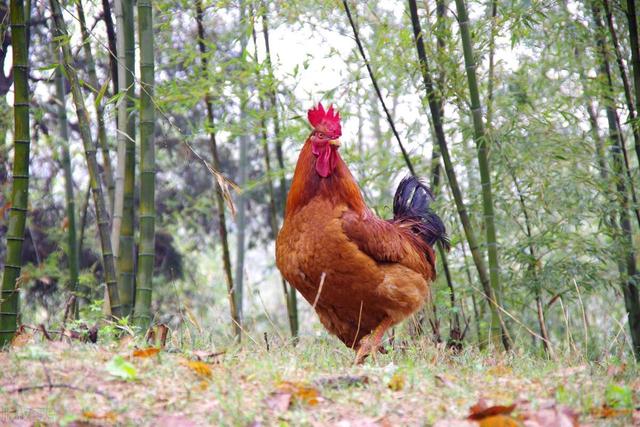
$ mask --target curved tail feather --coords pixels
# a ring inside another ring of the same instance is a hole
[[[429,187],[413,176],[406,176],[400,183],[396,191],[393,205],[394,221],[408,221],[412,222],[412,231],[417,234],[420,238],[432,247],[439,241],[443,248],[448,251],[450,247],[450,243],[446,233],[446,229],[441,219],[430,207],[435,198]]]

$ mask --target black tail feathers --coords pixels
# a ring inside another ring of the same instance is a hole
[[[439,241],[443,248],[448,251],[450,247],[450,243],[446,233],[446,229],[441,219],[429,206],[435,199],[431,190],[417,178],[412,176],[408,176],[403,178],[398,187],[395,194],[393,206],[394,220],[399,221],[410,221],[414,222],[413,231],[432,247]]]

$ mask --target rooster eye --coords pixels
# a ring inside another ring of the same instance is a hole
[[[318,132],[317,134],[318,138],[322,139],[326,139],[326,135],[322,132]]]

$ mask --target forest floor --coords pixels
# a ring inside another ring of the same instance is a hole
[[[243,348],[183,350],[167,345],[165,349],[139,349],[131,338],[100,345],[46,341],[31,336],[0,355],[0,425],[133,425],[178,426],[223,425],[246,426],[294,425],[383,426],[419,425],[454,426],[505,426],[640,425],[638,368],[620,363],[589,363],[576,357],[560,356],[554,361],[519,354],[493,355],[467,350],[454,354],[426,342],[414,343],[367,361],[364,366],[352,366],[353,353],[330,338],[303,338],[296,347],[271,343],[268,352],[265,343],[246,343]]]

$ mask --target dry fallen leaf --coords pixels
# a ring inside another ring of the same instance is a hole
[[[613,408],[605,404],[600,407],[596,407],[591,409],[591,415],[596,418],[612,418],[632,414],[633,410],[625,408]]]
[[[182,364],[188,367],[197,374],[203,377],[207,378],[211,377],[213,373],[211,368],[209,364],[203,362],[197,361],[183,361]]]
[[[481,419],[479,422],[480,427],[518,427],[521,425],[518,421],[511,417],[503,415],[494,415]]]
[[[320,396],[318,390],[311,386],[300,382],[283,381],[278,385],[276,390],[269,395],[265,400],[265,402],[269,408],[277,412],[282,412],[288,409],[291,404],[295,402],[312,406],[319,404]]]
[[[405,378],[402,374],[396,373],[394,373],[388,384],[388,388],[394,391],[399,391],[403,389],[405,385]]]
[[[292,393],[284,392],[277,391],[270,394],[265,400],[265,402],[269,409],[276,412],[282,412],[286,411],[289,407],[291,403],[292,397]]]
[[[477,403],[470,408],[470,414],[467,419],[474,420],[481,420],[485,418],[494,416],[499,415],[506,415],[511,413],[515,409],[516,405],[514,404],[508,406],[504,406],[500,405],[489,406],[488,402],[484,399],[480,399]]]
[[[133,357],[142,358],[146,358],[157,355],[160,351],[160,348],[150,347],[149,348],[141,349],[135,349],[133,352]]]
[[[115,422],[116,420],[116,414],[110,411],[102,414],[100,414],[90,411],[84,411],[83,413],[83,417],[89,419],[98,420],[102,420],[110,422]]]

